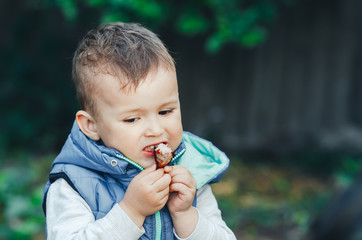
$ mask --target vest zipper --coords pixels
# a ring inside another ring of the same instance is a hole
[[[156,229],[155,240],[161,240],[162,224],[161,216],[161,212],[159,211],[155,213],[155,219]]]
[[[154,214],[155,216],[155,225],[156,231],[155,236],[155,240],[161,240],[162,226],[161,212],[159,211]],[[138,168],[140,171],[144,170],[144,168],[142,166],[135,162],[127,158],[126,158],[119,154],[116,154],[117,157],[126,161]]]
[[[117,155],[116,153],[116,157],[117,157],[127,162],[136,167],[140,170],[141,170],[141,171],[145,169],[142,167],[142,166],[135,162],[129,159],[118,153]]]
[[[173,162],[183,154],[186,150],[187,149],[182,149],[180,152],[171,159],[171,164]]]

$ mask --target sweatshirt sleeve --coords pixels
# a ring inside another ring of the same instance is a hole
[[[211,186],[207,184],[200,189],[197,193],[197,210],[199,215],[198,222],[193,233],[187,238],[183,239],[178,237],[174,230],[174,233],[177,239],[184,240],[197,240],[201,239],[206,240],[217,240],[221,239],[226,240],[236,240],[236,237],[223,220],[215,197],[212,192]]]
[[[145,233],[144,228],[140,229],[127,215],[118,204],[115,204],[108,214],[103,218],[96,220],[91,210],[83,198],[73,189],[69,185],[64,179],[59,179],[50,186],[47,194],[46,205],[46,213],[47,235],[47,240],[80,240],[84,239],[91,240],[126,240],[138,239]]]

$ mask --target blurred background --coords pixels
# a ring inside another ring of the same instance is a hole
[[[195,1],[97,0],[2,0],[0,6],[0,239],[45,239],[45,221],[41,208],[42,191],[52,162],[68,135],[78,106],[71,78],[71,60],[78,43],[87,31],[103,23],[114,21],[138,22],[157,33],[176,59],[184,128],[212,141],[231,158],[231,166],[221,182],[213,187],[225,220],[239,238],[252,240],[307,239],[311,231],[318,231],[317,219],[321,219],[340,195],[358,186],[362,155],[362,67],[362,0],[201,0]]]

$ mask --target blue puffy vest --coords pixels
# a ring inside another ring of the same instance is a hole
[[[48,189],[53,182],[60,178],[65,179],[72,188],[79,193],[81,197],[85,200],[91,209],[95,218],[98,219],[104,217],[114,205],[120,202],[123,198],[127,188],[132,179],[143,169],[140,165],[128,159],[118,151],[114,149],[105,147],[100,141],[97,142],[90,139],[83,134],[75,121],[71,132],[60,153],[53,162],[52,169],[49,176],[49,180],[44,188],[43,205],[44,213],[46,210],[46,197]],[[175,150],[171,165],[181,165],[187,168],[193,175],[197,183],[197,190],[206,184],[218,181],[229,166],[229,160],[225,154],[218,149],[211,143],[190,133],[184,132],[182,142],[179,147]],[[145,228],[145,234],[139,239],[176,239],[173,234],[173,227],[170,215],[166,206],[161,210],[153,215],[146,217],[143,227]]]

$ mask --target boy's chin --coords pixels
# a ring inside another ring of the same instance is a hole
[[[152,167],[156,165],[156,162],[154,160],[150,160],[148,161],[144,161],[146,162],[139,163],[142,167],[146,169],[147,168]]]

